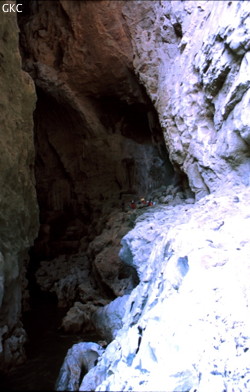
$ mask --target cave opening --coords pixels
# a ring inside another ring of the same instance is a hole
[[[139,281],[136,271],[131,267],[123,264],[119,258],[120,240],[133,226],[138,213],[130,209],[130,200],[153,199],[155,190],[172,184],[182,186],[187,179],[171,165],[157,113],[145,89],[140,83],[133,69],[129,44],[124,45],[127,53],[114,56],[114,47],[107,45],[93,35],[93,26],[96,20],[97,26],[105,13],[105,4],[100,2],[31,2],[26,0],[24,13],[18,16],[20,32],[20,49],[24,70],[29,73],[35,84],[37,99],[34,115],[35,176],[40,225],[38,235],[30,252],[30,260],[27,271],[28,285],[30,296],[31,313],[26,314],[26,330],[30,331],[33,316],[39,320],[40,316],[46,319],[46,310],[52,314],[60,314],[59,330],[67,334],[80,334],[86,340],[100,338],[93,325],[91,315],[117,297],[130,293]],[[80,8],[85,24],[70,23],[75,14],[75,6]],[[126,39],[127,33],[120,28],[119,21],[115,40]],[[115,49],[120,54],[120,47]],[[47,328],[42,322],[43,330]],[[118,8],[122,5],[116,2]]]
[[[13,374],[20,386],[27,375],[27,369],[32,369],[39,360],[46,362],[46,355],[51,355],[53,366],[47,360],[47,366],[41,367],[41,372],[30,379],[30,390],[38,390],[49,365],[53,374],[43,385],[53,387],[67,349],[80,340],[97,341],[104,338],[91,326],[78,320],[78,326],[74,327],[74,321],[69,321],[69,327],[62,321],[67,318],[67,312],[74,308],[76,303],[81,302],[82,306],[91,307],[91,312],[105,305],[118,296],[129,293],[139,282],[136,271],[119,260],[120,239],[131,227],[131,212],[128,205],[131,198],[138,199],[143,195],[147,200],[157,188],[175,183],[177,176],[170,162],[156,114],[149,104],[133,102],[129,104],[114,97],[107,96],[99,98],[88,97],[92,111],[98,120],[100,134],[96,135],[90,127],[85,117],[65,102],[59,100],[37,87],[37,102],[34,114],[35,170],[37,198],[40,212],[40,227],[38,235],[30,252],[30,260],[27,271],[28,285],[31,309],[23,314],[23,322],[28,335],[28,343],[26,347],[28,359],[27,363]],[[55,358],[50,351],[41,349],[41,343],[52,347],[55,352],[58,343],[61,348]],[[58,270],[58,275],[53,276],[53,269]],[[104,236],[108,236],[108,241],[101,242]],[[16,384],[12,382],[9,387],[15,389]],[[61,291],[69,291],[63,298]],[[117,237],[115,241],[111,238],[115,233]],[[50,340],[52,335],[55,343]],[[100,236],[101,244],[97,240]],[[49,285],[50,278],[53,282]]]
[[[170,162],[155,110],[149,101],[128,103],[114,96],[104,96],[100,98],[88,97],[88,114],[94,122],[90,124],[85,113],[81,113],[69,104],[50,95],[37,86],[37,104],[34,114],[35,166],[36,188],[40,214],[40,230],[34,246],[34,250],[37,260],[51,260],[61,254],[72,254],[87,249],[89,243],[102,232],[108,216],[115,209],[119,209],[124,201],[128,204],[131,197],[136,199],[142,197],[149,198],[153,191],[163,185],[168,185],[176,181],[177,176]]]
[[[40,225],[38,235],[30,252],[31,260],[28,269],[29,289],[38,296],[40,291],[50,291],[62,297],[59,287],[64,275],[69,274],[69,264],[83,270],[80,274],[95,291],[99,289],[105,299],[110,300],[124,292],[119,286],[133,287],[138,281],[135,271],[123,266],[118,256],[121,238],[133,224],[129,209],[130,200],[150,199],[157,188],[182,181],[182,174],[176,172],[170,161],[156,110],[133,68],[133,53],[128,30],[122,15],[122,4],[117,1],[114,5],[112,25],[106,22],[110,19],[109,9],[104,2],[34,2],[25,0],[23,11],[18,17],[20,50],[23,68],[33,79],[36,89],[37,101],[34,116],[35,172]],[[73,287],[70,299],[58,298],[58,305],[70,307],[73,303],[86,297],[80,289]],[[48,285],[50,269],[59,269],[53,283]],[[37,288],[37,272],[41,267],[39,288]],[[60,289],[67,291],[65,283]]]
[[[62,255],[70,262],[72,254],[87,254],[88,258],[85,266],[93,280],[106,298],[113,299],[118,295],[101,276],[101,272],[93,261],[101,251],[90,245],[105,231],[105,227],[110,225],[110,216],[122,212],[122,219],[117,223],[122,227],[128,211],[131,199],[150,198],[154,189],[181,181],[181,175],[176,173],[170,162],[155,109],[144,92],[144,102],[120,100],[120,97],[105,95],[99,97],[87,96],[87,109],[80,112],[62,97],[55,97],[37,86],[37,102],[34,114],[35,170],[37,198],[40,214],[40,227],[38,235],[30,252],[31,260],[28,270],[31,291],[37,295],[41,294],[35,282],[35,274],[42,260],[51,262],[51,269],[55,260]],[[135,272],[120,263],[116,272],[119,280],[131,277],[135,285],[138,280]],[[112,242],[107,244],[108,249],[113,247],[118,259],[118,244]],[[132,226],[124,225],[123,235]],[[76,294],[75,300],[79,299]]]

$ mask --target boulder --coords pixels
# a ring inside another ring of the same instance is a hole
[[[99,356],[103,354],[104,350],[101,346],[96,343],[90,342],[86,342],[84,343],[80,343],[73,345],[71,349],[68,350],[67,355],[61,368],[55,387],[55,391],[75,391],[79,390],[80,383],[84,373],[86,373],[95,366]]]
[[[85,332],[94,328],[91,320],[91,316],[94,311],[96,307],[90,303],[88,304],[83,304],[80,302],[75,302],[73,306],[69,309],[66,315],[63,319],[62,322],[61,327],[65,332],[72,333],[76,333],[84,331]]]
[[[96,310],[92,316],[92,321],[100,335],[104,337],[106,340],[111,341],[115,338],[118,332],[123,326],[123,317],[125,313],[126,307],[126,303],[130,295],[125,295],[117,298],[105,306]]]

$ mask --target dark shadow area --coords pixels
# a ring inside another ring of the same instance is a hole
[[[163,136],[156,113],[149,99],[145,95],[145,102],[136,102],[128,103],[115,96],[105,96],[97,98],[88,97],[88,109],[83,109],[81,114],[68,103],[45,92],[37,87],[37,104],[34,116],[34,128],[36,157],[35,163],[36,188],[40,213],[40,230],[34,246],[34,253],[37,259],[51,260],[61,254],[73,254],[78,251],[82,238],[85,237],[87,242],[99,235],[103,229],[107,215],[121,205],[121,194],[134,195],[139,198],[142,194],[147,198],[153,190],[163,185],[171,184],[178,177],[169,159]]]
[[[0,390],[7,391],[50,391],[54,390],[56,380],[58,376],[60,368],[67,353],[67,351],[72,345],[81,341],[95,341],[99,339],[98,336],[89,334],[85,335],[69,334],[62,333],[59,329],[62,317],[65,313],[65,310],[57,308],[57,302],[55,297],[47,293],[40,294],[33,298],[33,305],[31,310],[23,314],[23,323],[28,336],[28,341],[26,345],[26,351],[27,359],[25,363],[12,370],[7,374],[0,376]]]

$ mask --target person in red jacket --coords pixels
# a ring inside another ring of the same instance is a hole
[[[130,208],[132,209],[136,209],[136,204],[133,199],[130,204]]]

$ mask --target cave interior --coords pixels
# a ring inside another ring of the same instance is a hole
[[[186,177],[179,168],[173,166],[170,161],[156,109],[134,70],[131,59],[127,53],[117,55],[113,53],[114,48],[105,44],[102,37],[93,35],[93,23],[100,24],[100,14],[103,19],[102,3],[98,2],[98,6],[91,2],[75,2],[72,7],[80,7],[86,21],[80,32],[73,30],[69,20],[70,8],[67,2],[62,4],[58,1],[36,2],[25,0],[24,5],[24,12],[18,16],[20,49],[23,69],[30,74],[35,84],[37,99],[34,115],[35,176],[40,225],[39,232],[30,251],[30,261],[28,269],[29,288],[31,292],[40,293],[35,280],[35,274],[42,261],[49,261],[52,269],[54,261],[61,255],[67,255],[69,264],[71,255],[87,252],[90,274],[103,295],[112,299],[118,294],[110,288],[94,261],[97,253],[88,247],[106,228],[111,214],[128,211],[130,200],[150,199],[156,189],[173,184],[188,188]],[[123,279],[132,274],[134,285],[138,281],[135,271],[120,265],[116,272]],[[106,267],[102,270],[113,269],[110,253],[106,256]],[[124,40],[124,31],[118,25],[116,35],[119,50],[119,33]],[[86,65],[78,54],[80,50],[88,55]],[[118,260],[119,242],[113,248],[114,257]],[[75,58],[69,57],[69,51],[75,49]],[[119,2],[115,2],[117,7],[121,7]]]

